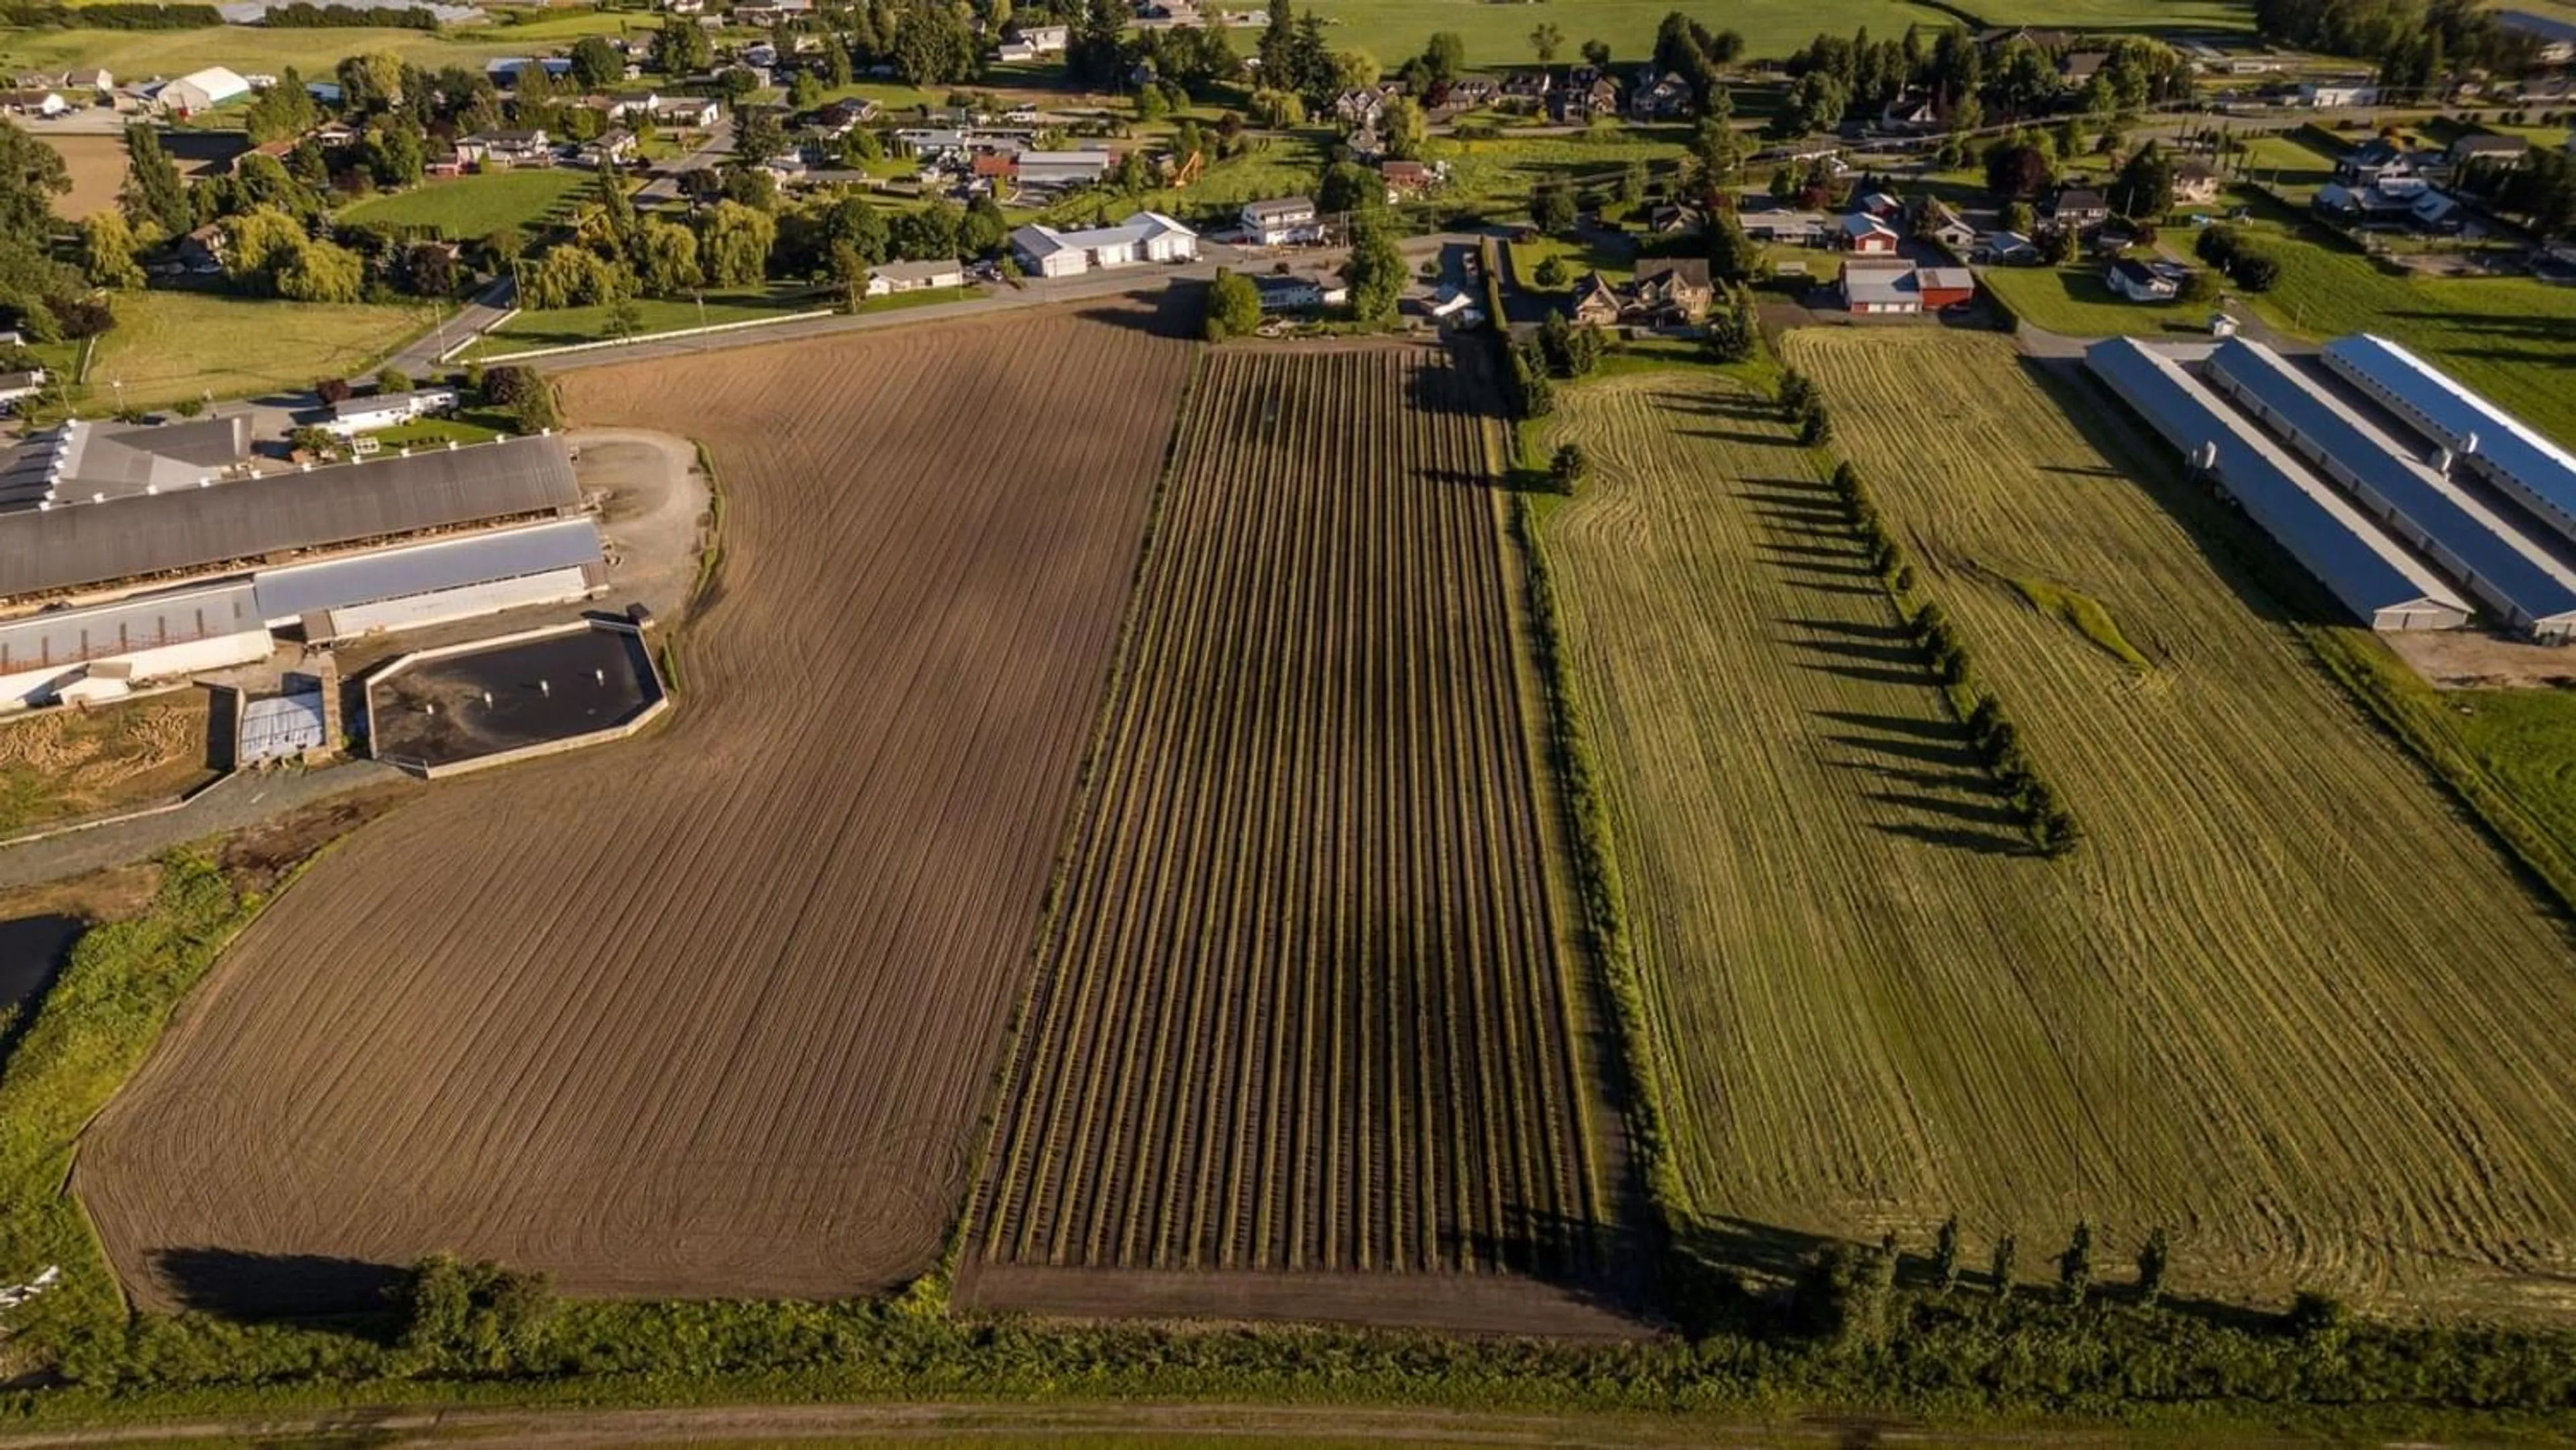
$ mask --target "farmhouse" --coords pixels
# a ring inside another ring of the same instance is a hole
[[[1856,212],[1844,218],[1841,227],[1841,238],[1845,249],[1860,255],[1891,256],[1896,254],[1900,240],[1897,232],[1880,219],[1863,212]]]
[[[2531,511],[2545,525],[2576,542],[2576,457],[2394,342],[2367,333],[2329,341],[2323,352],[2324,365],[2455,456],[2455,460]]]
[[[2472,612],[2466,600],[2354,505],[2188,374],[2172,356],[2131,338],[2099,341],[2086,351],[2086,366],[2200,472],[2210,475],[2235,503],[2358,617],[2377,630],[2448,629],[2466,624]]]
[[[1391,160],[1381,163],[1379,170],[1391,204],[1404,197],[1419,195],[1431,189],[1437,181],[1436,173],[1423,162],[1403,160]]]
[[[963,264],[955,259],[889,262],[872,270],[865,288],[866,296],[875,297],[925,290],[963,287],[966,281]]]
[[[1939,110],[1930,97],[1919,93],[1898,96],[1884,107],[1879,118],[1878,127],[1882,132],[1898,135],[1919,134],[1937,130],[1940,124]]]
[[[453,412],[460,400],[455,388],[440,386],[410,391],[350,398],[333,405],[332,419],[323,426],[345,437],[392,427],[425,417]]]
[[[1626,309],[1633,319],[1657,327],[1675,327],[1698,323],[1705,317],[1714,300],[1715,291],[1707,258],[1653,258],[1638,262]]]
[[[1955,256],[1966,256],[1978,242],[1978,232],[1945,203],[1935,198],[1926,197],[1921,200],[1922,214],[1919,234],[1951,251]]]
[[[2364,79],[2347,79],[2338,81],[2306,82],[2298,87],[2299,104],[2322,109],[2380,105],[2380,87]]]
[[[454,143],[457,157],[463,163],[487,168],[500,167],[546,166],[551,164],[553,155],[546,132],[541,129],[486,132],[460,137]]]
[[[47,88],[0,92],[0,112],[43,119],[60,115],[71,108],[59,92]]]
[[[1910,263],[1895,260],[1881,261],[1855,259],[1844,264],[1839,286],[1847,310],[1858,315],[1910,315],[1922,312],[1924,303],[1916,268]]]
[[[139,683],[267,658],[273,629],[297,628],[312,642],[585,597],[602,582],[600,541],[592,521],[574,516],[582,502],[562,440],[540,437],[228,482],[222,464],[234,438],[246,440],[246,419],[110,431],[75,424],[31,442],[0,475],[18,510],[0,516],[0,593],[17,606],[69,596],[72,605],[0,620],[0,708],[115,697]],[[448,535],[426,543],[396,542],[432,531]]]
[[[247,79],[230,69],[218,66],[198,70],[161,84],[152,94],[153,104],[161,110],[183,116],[197,114],[249,94],[252,88]]]
[[[611,127],[582,147],[583,161],[596,168],[627,164],[637,156],[638,142],[634,133],[625,127]]]
[[[1263,275],[1254,278],[1262,312],[1267,313],[1307,312],[1348,302],[1348,288],[1339,278],[1328,273],[1307,275]]]
[[[2105,274],[2106,285],[2117,294],[2132,302],[2156,302],[2173,300],[2179,296],[2179,282],[2171,276],[2140,261],[2121,259],[2112,262]]]
[[[14,410],[16,404],[41,392],[49,374],[42,367],[24,370],[0,373],[0,417]]]
[[[1240,210],[1239,217],[1246,241],[1253,245],[1276,246],[1319,240],[1321,234],[1315,203],[1306,196],[1247,202]]]
[[[2335,168],[2338,179],[2364,185],[2373,185],[2392,180],[2415,178],[2416,170],[2412,160],[2404,150],[2388,140],[2375,138],[2356,147],[2339,159]]]
[[[1619,111],[1619,90],[1616,82],[1605,76],[1593,78],[1588,84],[1572,84],[1557,89],[1549,98],[1552,117],[1561,124],[1583,125],[1597,117],[1616,116]]]
[[[1615,326],[1621,314],[1624,300],[1617,288],[1596,272],[1589,272],[1576,284],[1570,307],[1570,315],[1575,322],[1603,326]]]
[[[1118,226],[1065,232],[1034,222],[1012,232],[1011,245],[1016,258],[1029,273],[1045,277],[1074,276],[1093,270],[1153,262],[1187,261],[1197,257],[1196,234],[1169,216],[1149,211],[1133,214]]]
[[[1629,107],[1631,119],[1640,122],[1688,120],[1695,111],[1695,96],[1689,83],[1676,73],[1667,72],[1650,80],[1642,76],[1633,93]]]
[[[2437,453],[2430,467],[2338,398],[2316,378],[2295,369],[2274,350],[2240,337],[2222,343],[2209,361],[2209,374],[2216,386],[2484,603],[2510,626],[2552,644],[2576,636],[2576,570],[2448,476],[2449,454]]]

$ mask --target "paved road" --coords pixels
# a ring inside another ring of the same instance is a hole
[[[456,348],[501,322],[515,307],[515,277],[505,273],[462,306],[458,312],[387,359],[385,365],[396,368],[417,380],[434,375],[442,366],[439,355],[443,350]]]
[[[710,168],[719,164],[722,156],[732,153],[735,123],[731,109],[727,107],[717,124],[698,147],[669,166],[635,193],[635,201],[640,205],[661,201],[676,201],[684,199],[679,185],[681,174]]]
[[[178,810],[0,849],[0,890],[48,882],[155,856],[176,846],[261,823],[298,808],[366,788],[408,779],[400,771],[373,760],[352,760],[319,769],[240,774],[221,781]]]

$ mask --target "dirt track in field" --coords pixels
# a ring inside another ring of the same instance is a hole
[[[1448,1289],[1413,1289],[1404,1305],[1345,1281],[1320,1294],[1314,1271],[1573,1275],[1598,1269],[1610,1207],[1605,1122],[1578,1042],[1583,998],[1547,870],[1542,767],[1520,721],[1521,670],[1482,410],[1473,384],[1437,347],[1380,345],[1344,350],[1231,349],[1211,356],[1185,419],[1090,797],[1077,824],[1065,897],[1009,1082],[966,1301],[1057,1312],[1112,1301],[1144,1311],[1403,1318],[1468,1310]],[[1509,1293],[1495,1320],[1546,1327]]]
[[[549,1271],[566,1291],[592,1295],[829,1295],[881,1289],[929,1266],[966,1191],[975,1125],[1018,993],[1191,349],[1134,303],[583,372],[566,386],[575,418],[692,433],[709,444],[727,491],[721,594],[687,636],[679,711],[642,741],[439,788],[329,854],[247,934],[87,1140],[75,1177],[122,1277],[146,1304],[287,1307],[364,1287],[363,1266],[445,1249]]]

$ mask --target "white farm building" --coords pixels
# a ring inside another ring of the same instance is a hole
[[[164,83],[152,93],[153,104],[161,110],[185,116],[201,113],[249,94],[253,88],[247,78],[228,68],[217,66],[195,71]]]
[[[1162,213],[1139,212],[1114,227],[1065,231],[1034,223],[1020,227],[1010,236],[1014,256],[1030,275],[1045,277],[1068,277],[1094,270],[1154,262],[1186,262],[1197,257],[1197,235],[1187,227]]]

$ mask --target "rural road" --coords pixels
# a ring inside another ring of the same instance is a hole
[[[732,152],[736,121],[728,110],[719,119],[715,127],[698,147],[666,167],[658,168],[658,174],[634,194],[637,204],[682,200],[680,177],[685,173],[706,169],[716,165],[720,156]]]
[[[242,773],[222,780],[177,810],[0,848],[0,891],[44,883],[148,858],[186,843],[260,824],[290,811],[359,790],[409,779],[394,767],[370,760],[352,760],[319,769]]]
[[[415,378],[431,378],[440,371],[442,351],[459,347],[505,319],[515,308],[515,277],[504,274],[459,308],[455,315],[407,344],[384,363]]]

